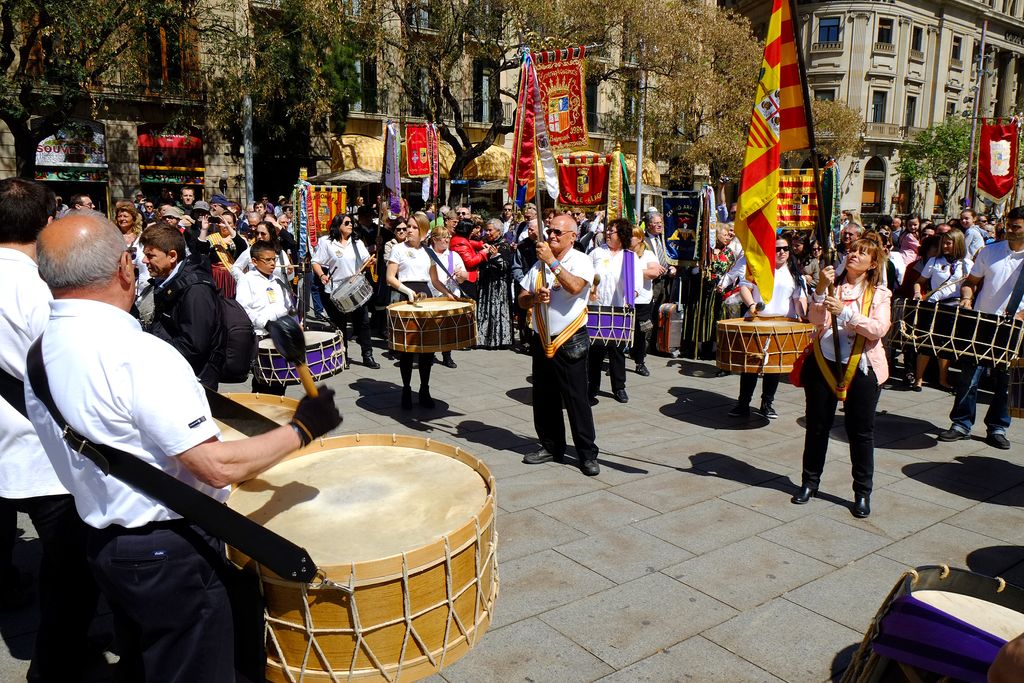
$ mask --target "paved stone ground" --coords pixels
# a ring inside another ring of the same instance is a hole
[[[995,451],[979,439],[942,445],[933,437],[946,426],[951,397],[928,388],[922,393],[884,391],[879,405],[873,514],[868,520],[855,520],[846,508],[853,495],[841,412],[837,420],[820,497],[801,507],[788,502],[799,476],[802,441],[803,392],[783,384],[777,397],[778,420],[735,420],[724,416],[738,391],[738,377],[714,378],[713,364],[651,357],[649,379],[628,373],[629,405],[619,405],[605,392],[595,410],[602,474],[587,479],[572,465],[523,466],[519,458],[533,448],[528,357],[503,351],[457,352],[458,370],[435,366],[432,381],[437,410],[399,411],[399,375],[390,362],[377,372],[357,366],[328,382],[338,389],[345,431],[419,433],[462,446],[487,463],[498,481],[500,590],[492,627],[477,648],[433,681],[824,681],[842,674],[878,605],[906,567],[943,562],[1024,583],[1024,429],[1011,427],[1012,451]],[[0,680],[24,678],[34,626],[31,609],[0,615]],[[25,519],[26,534],[17,558],[26,568],[38,559],[32,530]]]

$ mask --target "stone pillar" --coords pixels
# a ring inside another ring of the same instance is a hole
[[[1000,52],[998,62],[998,91],[996,107],[996,116],[1003,117],[1011,116],[1015,109],[1015,91],[1018,75],[1017,56],[1009,52]]]

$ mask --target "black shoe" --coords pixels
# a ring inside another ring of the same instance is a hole
[[[636,374],[646,377],[650,375],[650,372],[646,365],[642,363],[638,363],[636,367]]]
[[[805,485],[790,499],[793,504],[801,505],[806,504],[810,499],[816,495],[817,489]]]
[[[412,393],[410,387],[404,387],[402,391],[401,404],[402,409],[406,410],[410,410],[412,407]]]
[[[418,393],[418,401],[421,406],[428,409],[432,409],[436,407],[436,403],[430,395],[428,388],[421,387],[420,391]]]
[[[522,462],[525,464],[540,464],[553,461],[561,463],[563,459],[562,456],[555,456],[542,448],[534,452],[528,454],[523,457]]]
[[[732,410],[729,411],[727,415],[730,417],[749,417],[750,411],[749,404],[737,403]]]
[[[363,362],[364,366],[370,369],[380,369],[381,366],[375,360],[372,355],[368,356],[363,356]]]
[[[35,597],[31,589],[32,583],[32,576],[12,567],[5,574],[5,578],[0,586],[0,611],[20,609],[29,605],[34,601]]]
[[[589,402],[591,406],[595,406],[598,405],[599,401],[596,395],[593,395],[589,397]]]
[[[762,416],[768,419],[777,419],[779,416],[775,410],[771,402],[762,402],[760,409]]]
[[[971,434],[962,432],[952,427],[951,428],[940,432],[937,437],[939,441],[948,442],[952,442],[960,440],[971,440]]]
[[[627,394],[624,389],[620,389],[613,392],[614,397],[618,402],[623,404],[628,403],[629,399]]]
[[[1010,450],[1011,444],[1003,433],[990,433],[986,438],[986,443],[993,447],[1004,450]]]
[[[870,499],[868,495],[856,495],[853,505],[851,507],[851,512],[855,518],[867,518],[870,514]]]
[[[456,363],[452,358],[448,357],[443,359],[442,365],[448,368],[454,369],[458,367]]]
[[[715,378],[719,378],[724,377],[730,374],[729,372],[721,369],[719,369],[714,375]]]
[[[350,358],[346,353],[345,357],[344,366],[344,370],[349,370],[351,366],[350,362]]]
[[[600,472],[600,467],[596,460],[586,460],[580,462],[579,467],[582,473],[587,476],[597,476]]]

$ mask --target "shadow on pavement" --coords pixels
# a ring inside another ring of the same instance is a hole
[[[666,366],[679,368],[679,373],[686,376],[701,378],[711,378],[715,377],[719,370],[713,362],[701,362],[682,359],[676,359],[667,361]]]
[[[861,643],[858,642],[845,647],[836,654],[831,663],[831,680],[837,682],[841,680],[843,675],[850,664]]]
[[[1009,570],[1014,569],[1009,576],[1004,577],[1008,582],[1020,585],[1021,578],[1019,570],[1016,566],[1024,561],[1024,547],[1012,545],[1004,545],[1002,546],[992,546],[980,548],[970,552],[966,559],[968,568],[974,571],[987,576],[1000,576]]]
[[[532,387],[522,387],[509,390],[505,392],[507,397],[524,405],[532,405]]]
[[[752,407],[748,417],[730,417],[726,415],[735,403],[735,399],[711,391],[682,389],[673,387],[668,392],[676,398],[676,402],[659,408],[659,412],[668,417],[687,423],[709,428],[738,431],[762,428],[770,422]]]
[[[751,486],[779,491],[789,497],[796,493],[799,485],[786,475],[754,466],[728,455],[709,452],[703,452],[690,456],[691,467],[679,470],[703,476],[720,478]],[[822,500],[846,507],[850,501],[819,489],[815,497]]]
[[[435,427],[423,421],[458,416],[463,414],[451,411],[448,403],[434,395],[435,407],[430,409],[420,406],[418,402],[418,392],[413,391],[413,407],[409,410],[402,409],[400,405],[401,387],[397,383],[367,378],[361,378],[348,385],[360,395],[355,402],[357,407],[370,413],[384,415],[395,419],[414,430],[421,431],[432,431]],[[418,375],[414,372],[413,387],[418,386]]]
[[[1004,491],[1024,482],[1024,467],[998,458],[984,456],[970,455],[956,457],[953,462],[924,462],[908,464],[902,468],[902,472],[908,477],[938,489],[973,500],[990,502],[996,504],[1017,507],[1024,505],[1024,490],[1015,490],[1003,495],[996,495],[1000,491]]]

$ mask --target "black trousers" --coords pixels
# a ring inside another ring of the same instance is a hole
[[[638,365],[644,364],[647,353],[647,347],[648,343],[647,336],[641,329],[641,325],[643,321],[651,320],[652,312],[652,305],[649,303],[645,304],[635,304],[635,321],[633,342],[630,356]]]
[[[28,514],[38,534],[42,547],[42,555],[37,583],[40,608],[40,622],[36,637],[35,650],[28,674],[28,681],[82,681],[84,665],[88,656],[87,632],[95,613],[99,592],[86,560],[86,525],[81,521],[70,494],[19,499],[0,499],[5,519],[19,510]],[[7,549],[14,545],[15,525],[4,524],[0,532],[0,547]]]
[[[434,362],[434,353],[395,352],[399,359],[399,364],[400,372],[403,384],[403,388],[411,387],[412,371],[413,362],[418,356],[418,368],[420,380],[420,392],[427,391],[429,394],[429,383],[432,366]]]
[[[552,359],[546,358],[538,335],[534,334],[531,340],[533,388],[532,403],[534,422],[539,441],[542,447],[554,456],[563,456],[566,448],[565,428],[562,413],[563,407],[568,415],[572,437],[580,462],[596,460],[598,453],[593,415],[589,401],[588,372],[589,340],[586,329],[582,329],[561,346]]]
[[[182,520],[152,524],[136,529],[112,526],[102,530],[90,530],[88,542],[89,563],[112,610],[119,654],[118,677],[121,681],[229,683],[236,680],[262,680],[262,610],[258,589],[225,561],[223,543]],[[236,666],[241,675],[236,679]]]
[[[373,352],[370,333],[371,329],[370,321],[369,304],[364,305],[349,313],[342,312],[326,294],[323,298],[324,309],[332,323],[337,327],[344,337],[346,353],[349,339],[348,332],[348,324],[351,323],[354,337],[359,344],[363,359],[372,358]]]
[[[753,397],[756,388],[758,377],[758,373],[742,373],[740,377],[740,392],[738,403],[745,405],[749,405]],[[781,374],[771,373],[765,373],[762,379],[762,389],[761,398],[763,403],[771,403],[774,399],[778,387],[780,382]]]
[[[848,390],[845,405],[845,427],[850,449],[854,494],[859,495],[870,495],[872,490],[875,411],[880,391],[875,372],[869,368],[867,376],[859,370],[855,373]],[[838,400],[824,379],[814,357],[810,356],[806,361],[802,373],[806,402],[806,430],[803,457],[802,484],[815,489],[819,486],[828,448],[829,434],[833,424]]]
[[[657,339],[657,332],[659,328],[659,313],[661,305],[668,302],[671,290],[669,277],[662,277],[653,281],[652,286],[652,299],[649,305],[649,318],[652,322],[653,326],[651,333],[651,339]]]
[[[600,389],[604,357],[608,356],[610,369],[612,391],[624,390],[626,382],[625,363],[625,352],[622,346],[607,345],[602,342],[596,342],[591,345],[589,353],[589,396],[595,396]]]

